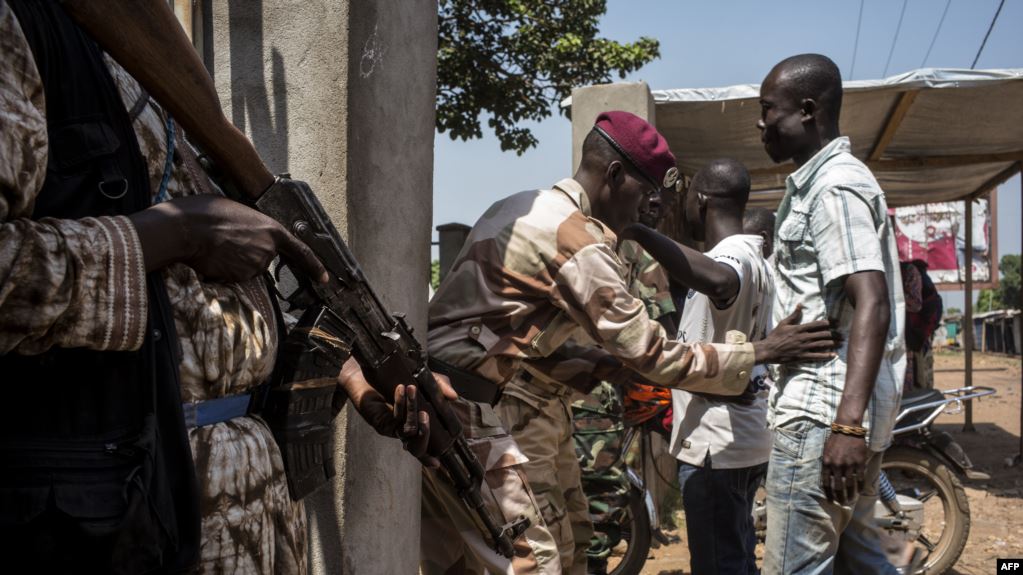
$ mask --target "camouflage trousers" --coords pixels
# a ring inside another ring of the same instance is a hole
[[[460,399],[453,402],[454,409],[462,423],[469,445],[485,469],[485,475],[481,493],[487,508],[498,522],[508,523],[523,515],[530,520],[530,527],[514,543],[515,555],[510,560],[498,553],[483,532],[475,517],[465,506],[443,471],[423,470],[420,565],[422,575],[493,574],[513,575],[526,574],[559,575],[562,571],[555,540],[544,522],[536,499],[530,489],[524,465],[527,460],[512,438],[504,429],[492,406]]]
[[[621,397],[615,387],[609,383],[603,382],[588,395],[576,394],[573,398],[574,439],[582,472],[582,485],[588,500],[589,520],[593,523],[594,531],[586,552],[588,560],[594,563],[605,562],[622,537],[618,527],[625,508],[630,487],[625,471],[624,459],[621,453],[624,434]]]
[[[519,447],[529,460],[523,466],[543,517],[557,545],[563,573],[584,575],[586,571],[586,547],[592,533],[587,510],[587,503],[582,490],[579,465],[572,437],[571,410],[569,400],[571,389],[561,385],[516,377],[506,385],[503,396],[497,407],[499,415]]]

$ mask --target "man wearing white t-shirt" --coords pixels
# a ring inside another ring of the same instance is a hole
[[[765,473],[771,447],[771,435],[766,426],[768,388],[764,382],[766,371],[758,367],[750,376],[750,386],[746,393],[733,399],[673,390],[673,427],[670,451],[681,462],[679,474],[691,556],[691,569],[694,574],[757,574],[754,551],[756,542],[751,515],[754,495]],[[686,232],[694,241],[702,241],[708,250],[704,255],[646,231],[635,231],[636,239],[658,260],[674,280],[690,287],[680,321],[679,339],[688,342],[723,342],[728,338],[743,337],[751,341],[763,338],[769,326],[773,287],[764,253],[764,238],[757,234],[743,232],[743,216],[750,189],[749,175],[741,163],[734,160],[714,160],[696,174],[682,202]]]

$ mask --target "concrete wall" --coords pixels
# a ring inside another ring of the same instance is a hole
[[[572,174],[576,171],[580,163],[582,143],[599,114],[606,111],[619,110],[630,112],[646,120],[656,126],[654,100],[647,84],[643,82],[594,85],[575,89],[572,93],[571,117],[572,125]]]
[[[286,172],[311,184],[338,228],[344,234],[383,301],[393,311],[405,311],[419,334],[425,333],[431,220],[437,6],[435,1],[411,0],[405,2],[304,0],[205,0],[202,48],[229,117],[249,135],[273,171]],[[420,487],[419,463],[401,451],[398,441],[377,436],[349,407],[337,422],[338,475],[331,485],[306,500],[310,524],[310,552],[312,573],[416,573],[418,565]]]
[[[431,239],[434,121],[436,81],[437,9],[436,1],[359,0],[350,4],[348,70],[348,186],[347,195],[350,245],[385,303],[392,311],[406,311],[421,341],[425,343]],[[417,573],[418,566],[421,473],[419,463],[401,450],[397,440],[380,438],[357,415],[347,419],[342,498],[345,518],[342,547],[346,555],[343,573]]]

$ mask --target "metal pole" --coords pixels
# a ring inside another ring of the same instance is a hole
[[[973,352],[974,336],[973,313],[973,272],[972,268],[973,260],[973,198],[968,197],[965,201],[965,298],[965,307],[963,319],[963,340],[965,348],[965,374],[964,385],[968,387],[973,385]],[[972,400],[967,400],[966,403],[964,431],[975,431],[973,420]]]
[[[1020,414],[1020,432],[1019,451],[1013,464],[1018,465],[1023,464],[1023,399],[1021,399]],[[1023,162],[1017,165],[1020,169],[1019,173],[1020,181],[1020,195],[1021,205],[1023,205]],[[1018,353],[1023,353],[1023,342],[1018,340],[1014,342]],[[1018,303],[1019,309],[1023,309],[1023,294],[1021,294],[1021,299]],[[1023,379],[1021,379],[1021,392],[1023,392]],[[1021,234],[1023,234],[1023,228],[1021,228]]]

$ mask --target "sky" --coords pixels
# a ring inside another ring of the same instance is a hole
[[[625,81],[646,81],[652,89],[713,87],[760,82],[773,65],[789,55],[808,52],[824,53],[838,64],[844,80],[878,79],[923,67],[970,68],[999,4],[999,0],[863,0],[859,39],[856,34],[861,2],[857,0],[795,0],[766,2],[750,0],[608,0],[608,9],[601,23],[601,36],[624,42],[647,36],[659,40],[661,57],[626,77]],[[541,143],[521,156],[501,151],[497,139],[487,133],[482,140],[452,141],[446,133],[435,135],[433,226],[450,222],[473,224],[492,202],[518,191],[546,187],[571,174],[571,122],[557,113],[541,123],[527,123]],[[1006,0],[977,63],[977,68],[1023,68],[1023,0]],[[1000,254],[1021,253],[1019,174],[998,188],[998,245]],[[962,292],[943,292],[947,306],[963,307]],[[934,37],[947,2],[948,9],[938,35]],[[896,29],[905,2],[905,10],[896,42]]]

